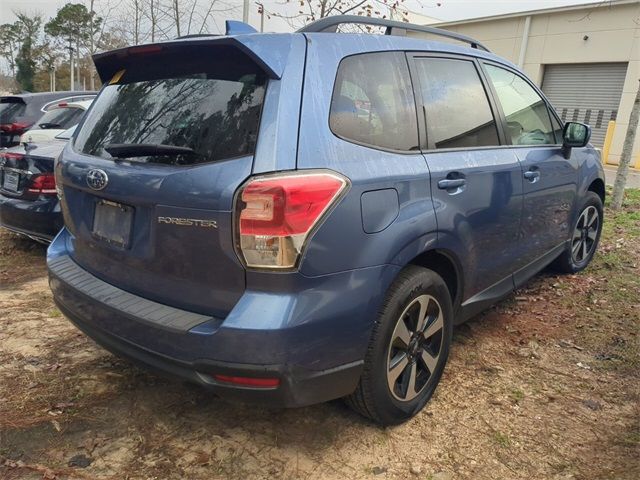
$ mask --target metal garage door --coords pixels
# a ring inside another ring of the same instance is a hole
[[[592,128],[591,142],[597,147],[602,148],[609,120],[616,119],[628,63],[598,63],[596,64],[576,64],[546,65],[544,75],[542,87],[543,91],[564,121],[577,121],[589,124]]]

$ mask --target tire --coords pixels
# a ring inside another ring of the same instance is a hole
[[[571,236],[564,252],[554,261],[553,266],[557,271],[564,273],[576,273],[586,268],[591,261],[597,249],[602,231],[603,219],[603,206],[601,198],[594,192],[588,191],[579,209],[579,213],[575,222],[571,230]]]
[[[363,371],[356,391],[346,398],[346,403],[356,411],[382,425],[400,424],[417,414],[425,405],[433,394],[445,367],[451,343],[453,324],[453,311],[450,293],[443,279],[433,271],[413,265],[402,270],[388,291],[375,323],[365,359]],[[423,317],[420,328],[417,323]],[[411,391],[412,379],[414,387]]]

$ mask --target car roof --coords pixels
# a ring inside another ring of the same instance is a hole
[[[24,93],[5,95],[0,98],[5,98],[20,99],[26,102],[34,101],[38,101],[58,98],[80,96],[97,95],[97,91],[58,91],[54,92],[46,92],[28,93]]]
[[[380,35],[364,33],[328,33],[311,32],[303,34],[313,43],[319,43],[323,48],[341,44],[353,46],[360,53],[373,52],[383,50],[394,50],[424,52],[446,53],[470,56],[487,59],[515,67],[511,62],[488,51],[462,44],[410,35],[406,36],[392,35]]]
[[[288,62],[288,55],[292,51],[291,46],[302,37],[311,44],[322,45],[322,48],[330,50],[337,57],[344,57],[352,54],[392,50],[451,53],[483,58],[504,64],[516,69],[515,65],[500,57],[484,50],[463,45],[410,36],[342,33],[296,32],[292,33],[244,33],[236,35],[200,35],[181,38],[150,44],[122,48],[94,55],[93,60],[102,81],[107,82],[119,71],[126,67],[127,63],[135,63],[133,57],[155,48],[169,49],[205,45],[234,47],[244,53],[263,69],[268,76],[275,79],[280,79]]]

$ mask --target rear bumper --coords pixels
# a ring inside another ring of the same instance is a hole
[[[74,325],[97,343],[114,354],[132,361],[137,365],[166,377],[191,382],[213,391],[222,398],[277,407],[298,407],[326,401],[347,395],[355,389],[362,369],[362,362],[356,362],[325,371],[314,371],[292,368],[285,365],[266,365],[234,364],[204,359],[194,362],[185,362],[151,351],[104,331],[98,329],[72,311],[56,297],[55,301],[62,312]],[[275,388],[257,388],[233,386],[218,382],[213,378],[213,374],[258,378],[278,378],[281,384]]]
[[[289,294],[247,291],[225,320],[173,309],[123,291],[93,276],[69,259],[66,246],[69,236],[64,229],[50,247],[48,257],[50,284],[58,307],[78,328],[108,350],[153,370],[206,387],[222,397],[276,406],[294,407],[323,402],[347,395],[355,389],[360,376],[370,333],[378,306],[371,298],[363,298],[355,288],[353,295],[345,293],[346,285],[358,285],[371,288],[371,295],[382,297],[377,290],[384,288],[386,280],[379,277],[384,269],[368,269],[364,272],[345,272],[317,280],[315,289]],[[273,388],[243,387],[216,381],[214,375],[280,379],[280,386]],[[342,298],[341,302],[322,301],[328,288]],[[369,282],[362,281],[365,275]]]
[[[25,200],[6,197],[0,195],[0,226],[17,233],[25,235],[42,242],[49,243],[61,229],[63,225],[63,219],[59,207],[57,198],[47,198],[35,200]]]

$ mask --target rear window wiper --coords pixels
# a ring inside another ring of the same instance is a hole
[[[193,148],[159,144],[108,144],[103,147],[112,157],[123,158],[150,156],[179,155],[194,155],[197,153],[192,149]]]

